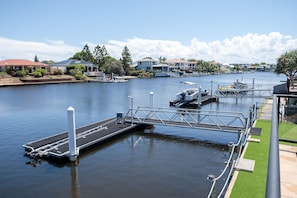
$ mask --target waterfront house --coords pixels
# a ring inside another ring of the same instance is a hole
[[[67,59],[59,62],[53,63],[55,64],[50,64],[51,70],[51,71],[55,69],[59,69],[64,73],[68,72],[67,71],[67,66],[76,65],[84,65],[86,68],[86,72],[93,72],[97,70],[97,66],[92,63],[82,60],[71,59]]]
[[[30,73],[38,69],[45,69],[45,71],[48,67],[48,65],[44,63],[39,62],[35,62],[23,59],[8,59],[0,61],[0,71],[6,72],[11,69],[12,70],[16,71],[20,70],[24,71],[24,70],[28,69]]]
[[[197,68],[197,61],[193,61],[195,60],[192,61],[188,61],[188,65],[189,69],[193,69]]]
[[[186,70],[190,68],[189,66],[189,62],[185,60],[176,58],[168,60],[166,62],[169,66],[169,68],[171,71],[176,70]]]
[[[139,70],[143,69],[144,70],[148,72],[150,72],[154,73],[154,76],[157,77],[168,77],[170,76],[168,72],[169,72],[169,68],[168,64],[164,63],[157,63],[159,62],[155,60],[150,57],[146,57],[141,60],[137,61],[136,69]]]
[[[153,69],[153,65],[157,65],[158,63],[159,62],[155,60],[150,57],[146,57],[138,61],[137,62],[136,69],[138,70],[142,70],[142,69],[146,71],[152,71]]]

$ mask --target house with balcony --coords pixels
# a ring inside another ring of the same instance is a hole
[[[142,70],[142,69],[146,71],[152,71],[153,69],[153,65],[157,65],[158,63],[159,62],[150,57],[146,57],[138,61],[137,62],[136,69],[138,70]]]
[[[168,64],[164,63],[160,63],[156,60],[150,57],[146,57],[142,59],[138,61],[137,60],[136,68],[137,70],[141,70],[142,69],[148,72],[150,72],[154,73],[154,76],[157,77],[169,77],[169,68]]]
[[[174,59],[167,60],[166,62],[169,66],[170,71],[179,70],[186,70],[190,68],[189,66],[189,62],[183,59],[174,58]]]

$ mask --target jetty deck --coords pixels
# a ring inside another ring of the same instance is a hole
[[[112,137],[128,131],[138,126],[139,125],[133,125],[127,124],[123,122],[117,118],[111,118],[105,120],[87,125],[76,129],[76,145],[79,150],[80,151],[105,140]],[[66,131],[61,133],[48,137],[27,143],[23,145],[24,149],[25,147],[26,155],[33,157],[44,157],[63,158],[68,157],[69,153],[69,147],[68,132]]]

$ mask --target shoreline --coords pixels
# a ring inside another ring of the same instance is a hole
[[[91,80],[76,80],[73,76],[67,75],[55,76],[51,75],[49,76],[45,76],[40,78],[26,77],[21,78],[19,77],[10,77],[0,78],[0,87],[18,86],[33,85],[53,84],[70,83],[78,83],[91,82]],[[117,79],[127,79],[127,80],[136,78],[138,77],[130,76],[120,76],[122,77],[117,77]]]

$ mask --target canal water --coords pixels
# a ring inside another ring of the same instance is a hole
[[[185,88],[181,85],[179,81],[190,81],[195,82],[205,90],[216,89],[218,84],[225,83],[230,84],[238,79],[251,84],[254,78],[256,84],[279,84],[285,77],[266,72],[257,72],[244,74],[226,74],[195,77],[142,79],[132,79],[125,83],[81,83],[4,87],[0,87],[0,149],[1,153],[0,174],[0,197],[125,197],[205,197],[211,184],[206,180],[209,174],[218,175],[225,165],[228,153],[225,146],[228,142],[236,140],[236,134],[179,128],[156,126],[153,132],[139,131],[124,135],[101,146],[95,148],[79,157],[79,165],[69,164],[59,165],[43,161],[33,161],[26,157],[22,145],[28,142],[67,130],[67,109],[70,105],[75,108],[77,127],[115,116],[117,112],[127,112],[130,105],[130,100],[128,96],[133,97],[134,107],[150,105],[149,93],[154,91],[154,105],[160,107],[169,107],[169,101],[175,99],[175,94]],[[221,99],[219,104],[213,103],[202,107],[202,109],[211,110],[241,112],[248,116],[248,112],[253,104],[261,105],[264,99],[248,98],[232,99]]]

